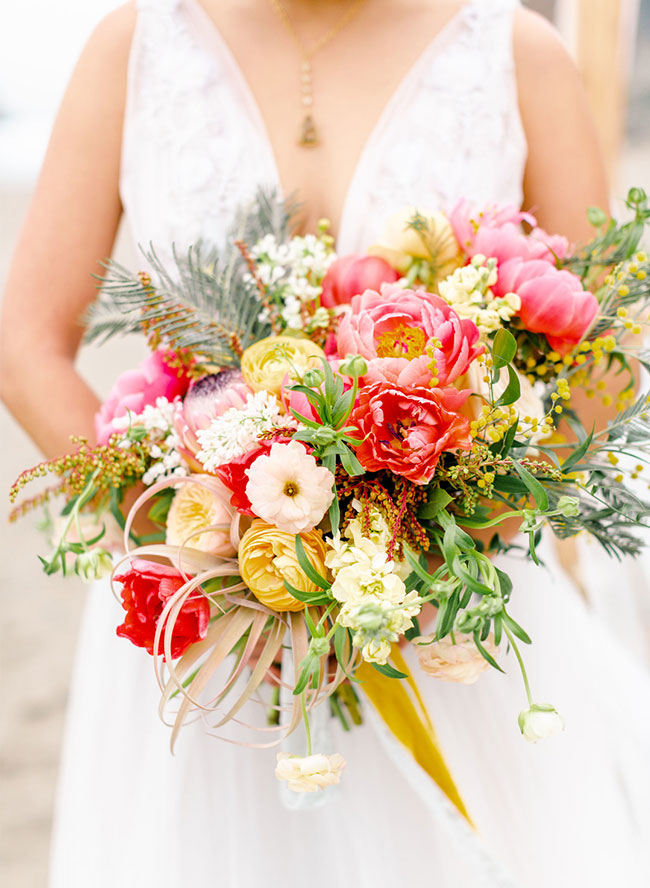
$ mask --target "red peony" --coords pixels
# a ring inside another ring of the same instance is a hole
[[[127,571],[115,578],[123,587],[121,594],[123,608],[127,612],[124,621],[116,630],[118,636],[127,638],[135,645],[146,649],[148,653],[153,654],[157,624],[166,602],[186,581],[176,569],[141,559],[134,559]],[[198,591],[185,602],[175,622],[172,638],[171,651],[173,660],[180,657],[188,647],[206,636],[210,614],[210,602]],[[162,654],[162,640],[158,650]]]
[[[366,289],[378,289],[383,282],[391,283],[398,280],[400,274],[383,259],[375,256],[362,256],[351,254],[337,258],[329,268],[323,281],[322,288],[321,302],[324,306],[332,308],[338,305],[350,303],[353,296],[363,293]]]
[[[469,433],[469,420],[459,412],[470,393],[469,390],[460,391],[454,388],[440,388],[416,387],[406,390],[382,382],[361,389],[357,405],[350,418],[350,424],[356,426],[364,440],[355,452],[362,465],[369,471],[387,470],[419,484],[426,484],[432,479],[441,453],[447,450],[471,450],[471,439]]]

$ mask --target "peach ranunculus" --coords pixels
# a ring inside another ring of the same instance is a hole
[[[369,249],[369,254],[383,258],[394,268],[403,275],[407,274],[414,262],[424,261],[435,264],[435,278],[441,279],[451,272],[459,263],[459,249],[452,227],[446,215],[438,211],[420,211],[414,207],[405,207],[388,217],[380,241]],[[425,221],[427,232],[425,238],[410,224],[417,215]]]
[[[259,519],[255,519],[242,538],[239,547],[240,576],[259,601],[274,611],[299,611],[304,609],[304,604],[289,593],[284,586],[284,578],[297,589],[306,592],[318,592],[318,587],[309,580],[300,567],[295,549],[295,534],[283,531]],[[325,576],[325,566],[326,546],[320,530],[300,534],[307,557],[321,576]]]
[[[456,632],[453,640],[449,635],[438,641],[434,641],[434,636],[421,636],[413,640],[416,650],[420,666],[425,673],[446,681],[467,684],[475,683],[483,671],[488,668],[489,664],[478,650],[471,636]],[[491,635],[483,644],[487,651],[493,656],[498,652]]]
[[[376,256],[360,256],[356,254],[350,254],[337,258],[330,266],[323,281],[322,288],[321,303],[328,308],[333,308],[339,305],[350,303],[352,298],[368,289],[378,289],[384,281],[389,283],[397,281],[399,277],[399,273],[383,259]]]
[[[180,440],[178,449],[187,463],[195,471],[203,471],[202,465],[194,458],[201,448],[196,436],[198,430],[208,428],[212,421],[232,407],[241,408],[247,404],[247,397],[252,391],[245,383],[240,371],[235,369],[224,369],[214,374],[211,374],[192,383],[183,400],[177,404],[174,416],[174,428]]]
[[[141,414],[146,405],[154,405],[158,397],[164,397],[171,403],[176,397],[184,395],[188,387],[189,379],[182,369],[170,366],[165,351],[160,349],[150,355],[135,369],[124,372],[118,379],[95,416],[95,428],[98,444],[106,444],[114,432],[124,430],[122,425],[116,425],[114,421],[130,413]]]
[[[277,754],[277,763],[275,774],[279,781],[287,781],[288,788],[295,792],[315,792],[340,782],[340,774],[346,764],[343,756],[337,753],[329,755],[319,754],[314,754],[303,757],[281,752]]]
[[[406,290],[397,285],[383,284],[380,292],[369,290],[353,299],[351,307],[341,319],[338,332],[339,355],[359,354],[369,362],[369,370],[363,381],[369,383],[384,381],[403,386],[430,384],[434,378],[439,386],[448,385],[465,373],[471,362],[483,352],[484,348],[479,342],[479,331],[473,321],[461,318],[444,300],[423,290]]]
[[[249,386],[256,392],[264,390],[279,396],[287,374],[302,373],[311,367],[322,367],[321,359],[325,358],[325,353],[317,344],[308,339],[283,335],[268,337],[255,343],[247,348],[242,355],[241,368],[244,379]]]
[[[543,260],[527,261],[512,258],[500,267],[496,291],[500,295],[506,292],[516,292],[522,301],[519,316],[525,328],[533,332],[544,334],[552,348],[562,354],[567,353],[582,339],[598,313],[598,302],[595,296],[584,289],[578,276],[566,270],[559,270]]]
[[[303,444],[297,441],[286,443],[273,443],[268,454],[260,454],[247,470],[248,482],[245,489],[253,512],[262,519],[280,529],[294,534],[312,530],[324,517],[334,497],[333,487],[334,475],[325,466],[319,465],[313,455],[307,452]]]
[[[417,484],[427,484],[433,477],[440,456],[443,451],[472,449],[468,419],[459,412],[470,394],[468,390],[460,391],[454,388],[435,388],[419,387],[404,389],[379,382],[361,389],[358,402],[349,420],[350,424],[358,429],[363,441],[356,450],[356,455],[363,467],[370,471],[386,470],[406,478]]]
[[[193,474],[177,490],[168,512],[166,531],[166,544],[174,546],[188,545],[187,547],[223,557],[232,557],[237,553],[231,542],[230,527],[235,510],[230,504],[230,491],[216,478],[210,475]],[[213,528],[200,533],[196,533],[203,528]]]

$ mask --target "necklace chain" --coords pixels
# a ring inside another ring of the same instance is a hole
[[[284,5],[282,0],[270,0],[273,9],[296,46],[302,59],[301,70],[301,99],[303,107],[303,118],[298,139],[299,144],[305,147],[312,147],[318,144],[318,134],[312,114],[313,100],[312,73],[312,58],[328,44],[345,28],[358,12],[366,0],[354,0],[339,21],[334,23],[311,47],[305,47]]]

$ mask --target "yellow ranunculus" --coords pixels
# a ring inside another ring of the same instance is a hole
[[[422,212],[413,207],[406,207],[390,216],[387,221],[380,242],[370,248],[368,252],[384,259],[401,274],[406,275],[414,260],[426,260],[436,266],[438,280],[446,277],[459,263],[459,248],[452,228],[446,216],[440,212]],[[426,220],[428,232],[427,243],[409,224],[415,215],[420,215]]]
[[[301,374],[311,367],[321,367],[321,358],[325,357],[324,351],[310,340],[288,336],[272,336],[255,343],[244,351],[241,363],[241,371],[245,381],[254,391],[265,390],[280,395],[282,384],[286,374],[295,371]]]
[[[276,611],[301,611],[305,605],[286,591],[283,582],[284,578],[297,589],[307,592],[316,592],[319,588],[309,580],[300,568],[295,547],[295,535],[281,530],[256,518],[241,540],[239,547],[240,576],[261,603]],[[326,548],[321,532],[316,530],[300,534],[308,558],[321,576],[326,576],[324,563]]]

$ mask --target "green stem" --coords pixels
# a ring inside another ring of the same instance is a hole
[[[503,629],[516,656],[521,671],[529,706],[533,706],[533,701],[526,669],[521,654],[517,645],[513,634],[504,621],[503,624]]]
[[[312,756],[312,745],[310,725],[306,705],[306,694],[304,690],[301,696],[301,706],[303,718],[305,726],[305,730],[307,746],[307,755]]]

